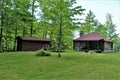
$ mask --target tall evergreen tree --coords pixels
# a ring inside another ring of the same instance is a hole
[[[118,34],[116,32],[116,26],[117,25],[113,24],[112,17],[112,15],[108,13],[106,16],[106,20],[105,25],[107,29],[107,37],[114,42],[116,42],[118,39]]]
[[[90,10],[85,19],[85,21],[82,26],[82,28],[85,33],[89,33],[94,31],[97,24],[96,21],[94,13]]]
[[[97,19],[96,21],[96,25],[94,29],[94,31],[100,34],[105,37],[107,37],[107,29],[104,24],[101,24]]]

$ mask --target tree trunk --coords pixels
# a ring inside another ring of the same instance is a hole
[[[61,57],[61,45],[62,33],[62,20],[60,19],[59,29],[59,33],[58,46],[58,57]]]
[[[60,12],[59,17],[60,15],[59,25],[59,29],[58,42],[58,57],[61,57],[61,46],[62,34],[62,7],[60,5]],[[62,2],[62,0],[61,0],[61,4]]]
[[[2,28],[4,25],[4,3],[3,5],[4,1],[5,0],[0,1],[2,2],[2,6],[1,17],[1,24],[0,37],[0,52],[4,51],[2,49],[2,37],[3,33],[2,35],[3,31],[3,28]]]
[[[47,38],[47,28],[46,26],[43,32],[43,38]]]
[[[23,36],[25,36],[25,27],[23,27]]]
[[[14,43],[14,49],[12,50],[16,51],[17,43],[16,39],[17,35],[17,26],[15,26],[15,33],[14,38],[15,36]]]
[[[1,24],[0,35],[0,52],[2,52],[2,26]]]
[[[30,35],[32,38],[33,32],[33,23],[34,19],[33,21],[34,15],[34,8],[35,0],[32,0],[32,18],[30,31]]]

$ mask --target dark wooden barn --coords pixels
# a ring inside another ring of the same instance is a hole
[[[81,34],[83,35],[78,38],[73,40],[73,46],[74,50],[84,51],[95,50],[96,52],[111,51],[113,49],[113,45],[112,41],[111,41],[108,39],[95,32],[91,32],[93,33],[90,33],[86,35]]]
[[[21,37],[19,36],[15,39],[17,39],[17,51],[31,51],[38,50],[44,48],[45,50],[49,49],[50,43],[51,43],[51,39],[45,38],[40,38],[26,37]]]

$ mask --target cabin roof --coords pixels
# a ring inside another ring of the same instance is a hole
[[[51,39],[47,38],[41,38],[29,37],[18,36],[17,39],[19,38],[20,39],[27,41],[42,41],[51,42]]]
[[[93,32],[88,34],[75,39],[73,40],[76,41],[97,41],[102,40],[108,42],[113,42],[108,39],[95,32]]]

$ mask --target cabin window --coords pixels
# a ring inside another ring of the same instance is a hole
[[[80,43],[79,42],[75,42],[75,50],[79,50]]]
[[[84,50],[87,49],[87,44],[85,42],[81,42],[80,45],[80,50]]]
[[[92,50],[98,50],[99,49],[99,45],[97,41],[93,41],[89,42],[89,49]]]
[[[44,49],[47,50],[49,49],[49,45],[48,44],[44,44]]]
[[[105,42],[104,45],[104,49],[107,50],[111,50],[111,46],[112,44],[108,42]]]

